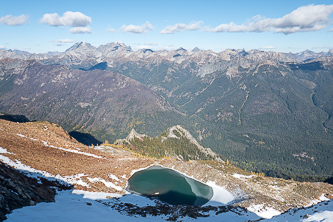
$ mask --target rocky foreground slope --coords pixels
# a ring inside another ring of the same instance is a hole
[[[30,122],[22,123],[12,122],[0,119],[0,159],[2,163],[16,169],[38,173],[49,180],[63,181],[71,185],[77,190],[102,192],[111,197],[117,194],[124,194],[128,179],[133,171],[153,165],[159,165],[175,169],[200,181],[214,183],[224,188],[234,196],[235,201],[231,202],[229,207],[243,207],[253,211],[264,212],[268,209],[280,212],[284,212],[292,208],[310,206],[319,202],[333,197],[333,186],[325,183],[304,183],[254,175],[222,162],[208,161],[195,161],[187,162],[170,159],[157,159],[138,157],[131,152],[106,146],[90,147],[80,144],[58,125],[47,122]],[[0,176],[0,183],[4,184],[6,179]]]
[[[71,189],[71,185],[62,183],[58,181],[52,181],[42,178],[39,179],[30,177],[15,169],[8,166],[2,162],[0,162],[0,191],[1,189],[0,198],[0,221],[6,219],[6,214],[10,213],[12,209],[20,208],[26,206],[32,206],[38,203],[43,202],[51,202],[55,201],[56,190]],[[2,148],[1,151],[5,151]]]

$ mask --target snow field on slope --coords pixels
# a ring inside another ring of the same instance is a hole
[[[93,201],[96,199],[105,199],[109,194],[105,194],[93,192],[79,191],[61,191],[56,197],[55,203],[41,203],[36,205],[14,210],[11,214],[7,215],[7,222],[29,221],[40,222],[49,221],[47,222],[70,221],[76,222],[94,221],[98,222],[115,221],[115,222],[122,221],[132,222],[133,221],[166,221],[167,217],[159,216],[154,217],[147,215],[147,217],[135,216],[127,216],[103,204],[103,200],[100,202]],[[333,201],[329,201],[320,203],[317,205],[310,208],[300,209],[294,213],[293,210],[284,214],[279,215],[269,219],[264,219],[260,221],[292,221],[307,222],[314,221],[333,222]],[[221,221],[233,221],[237,222],[244,221],[255,221],[261,218],[255,214],[250,212],[241,214],[239,214],[230,211],[228,212],[217,215],[213,212],[209,217],[199,218],[197,220],[187,217],[179,219],[183,221],[202,221],[206,222]],[[131,194],[119,198],[120,202],[134,204],[138,206],[145,206],[149,205],[154,206],[155,204],[152,200],[139,196]],[[113,201],[111,198],[106,201]],[[116,195],[115,197],[120,197]]]
[[[100,202],[94,201],[94,199],[104,199],[107,197],[97,193],[77,191],[61,191],[56,197],[55,203],[40,203],[35,206],[30,206],[15,210],[10,214],[7,215],[7,222],[31,221],[38,222],[46,222],[44,221],[53,222],[65,221],[80,222],[90,221],[101,222],[109,222],[111,221],[116,222],[120,221],[133,222],[142,222],[152,221],[157,222],[162,221],[166,221],[167,216],[153,216],[147,215],[146,217],[136,216],[128,216],[115,210],[110,207],[103,204],[103,200]],[[247,215],[239,215],[233,212],[228,212],[216,216],[212,214],[208,217],[198,219],[198,221],[205,221],[209,222],[218,221],[233,221],[238,222],[246,220],[256,220],[260,219],[256,214]],[[131,194],[119,198],[120,202],[134,204],[138,206],[154,206],[157,204],[149,199],[144,197]],[[179,219],[183,221],[195,221],[195,219],[186,217]],[[113,201],[112,199],[108,199],[107,201]]]

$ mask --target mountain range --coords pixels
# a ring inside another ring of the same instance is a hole
[[[246,51],[243,49],[228,49],[220,52],[216,52],[209,50],[201,50],[196,47],[193,50],[189,51],[183,48],[179,48],[173,51],[163,50],[154,51],[150,49],[142,49],[134,52],[131,47],[121,42],[114,42],[96,47],[86,42],[78,42],[64,52],[30,53],[26,51],[0,49],[0,58],[18,58],[26,60],[29,59],[45,60],[45,62],[55,63],[56,61],[60,64],[68,64],[75,67],[82,64],[82,67],[88,67],[86,63],[89,59],[93,65],[102,62],[109,62],[111,65],[113,60],[125,59],[132,61],[144,60],[154,62],[160,62],[164,60],[175,61],[180,64],[182,62],[189,59],[198,63],[205,64],[207,62],[220,61],[227,61],[244,58],[250,61],[264,61],[268,59],[283,62],[301,62],[318,58],[332,56],[333,54],[333,48],[327,52],[319,52],[319,53],[308,50],[297,53],[290,53],[254,50]]]
[[[67,130],[91,134],[100,141],[124,138],[132,129],[150,136],[157,136],[170,126],[181,125],[192,133],[198,141],[242,168],[264,173],[268,175],[302,180],[317,176],[329,177],[333,174],[332,170],[333,112],[333,62],[333,51],[317,53],[308,50],[300,53],[267,52],[258,50],[237,50],[229,49],[218,53],[213,51],[196,49],[189,51],[182,48],[173,51],[144,49],[135,51],[121,42],[110,43],[96,48],[89,43],[81,42],[75,44],[63,53],[32,54],[27,52],[0,49],[0,112],[26,116],[29,120],[47,120],[59,124]]]

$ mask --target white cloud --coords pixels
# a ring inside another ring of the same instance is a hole
[[[56,46],[62,46],[67,43],[72,43],[75,41],[71,39],[58,39],[56,42]]]
[[[197,30],[201,28],[202,21],[198,21],[196,22],[192,22],[189,24],[178,23],[172,26],[168,26],[163,29],[160,33],[163,34],[174,34],[172,33],[188,30]]]
[[[77,12],[67,11],[60,17],[57,13],[49,14],[44,14],[40,21],[41,23],[46,24],[53,26],[62,26],[79,27],[83,27],[88,26],[91,22],[91,17],[87,16],[80,12]]]
[[[107,31],[110,32],[115,32],[116,30],[112,28],[108,28]]]
[[[313,5],[302,6],[298,8],[290,13],[280,18],[266,18],[259,15],[254,17],[245,23],[240,25],[237,25],[232,22],[228,24],[222,24],[216,27],[211,29],[207,29],[207,31],[216,32],[261,32],[272,31],[278,33],[290,34],[292,33],[299,32],[316,31],[324,29],[332,23],[330,16],[333,12],[333,5],[315,5],[311,4]]]
[[[65,25],[61,23],[59,15],[56,13],[52,13],[54,14],[44,14],[42,18],[40,19],[40,23],[47,24],[53,26],[60,26]]]
[[[151,47],[147,45],[140,45],[135,48],[139,49],[151,49]]]
[[[126,26],[128,25],[124,25],[121,27],[121,31],[125,32],[132,33],[140,34],[145,33],[149,31],[153,30],[153,26],[147,21],[147,22],[141,25],[135,26],[137,25],[131,25],[133,24]]]
[[[74,34],[78,34],[91,33],[91,27],[74,27],[70,29],[70,33]]]
[[[74,34],[91,33],[91,27],[88,26],[91,22],[92,21],[91,17],[87,16],[80,12],[76,12],[68,11],[63,14],[63,16],[59,16],[57,13],[49,14],[44,14],[42,18],[40,19],[40,23],[46,24],[52,26],[62,26],[73,27],[70,29],[70,33]]]
[[[5,47],[1,45],[0,44],[0,49],[4,49]]]
[[[7,15],[0,18],[0,24],[2,24],[12,26],[17,26],[25,24],[28,20],[29,16],[23,14],[19,16],[17,16]]]

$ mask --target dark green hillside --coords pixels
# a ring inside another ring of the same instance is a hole
[[[186,136],[184,131],[182,127],[178,128],[170,128],[162,133],[156,137],[151,137],[145,136],[142,138],[135,137],[124,143],[124,146],[138,154],[145,156],[156,158],[174,158],[185,161],[196,160],[213,160],[218,158],[221,162],[220,155],[214,156],[206,152],[204,148],[200,148],[188,138]],[[204,149],[204,151],[201,150]]]
[[[333,156],[333,138],[332,133],[333,117],[333,90],[332,65],[324,65],[321,61],[296,64],[266,64],[258,63],[257,66],[246,68],[239,66],[237,75],[231,76],[227,75],[227,68],[222,68],[212,73],[201,76],[187,70],[189,66],[167,63],[150,67],[153,72],[143,70],[132,63],[131,69],[127,69],[125,74],[137,79],[163,95],[169,95],[165,98],[174,106],[186,115],[195,125],[190,132],[196,136],[201,136],[201,141],[205,147],[209,147],[232,160],[237,164],[249,170],[255,170],[277,176],[291,177],[289,175],[332,175],[333,165],[328,157]],[[169,82],[162,81],[169,76],[167,71],[171,67],[175,72],[171,75],[178,78],[169,78]]]
[[[309,85],[313,86],[313,92],[312,96],[313,104],[322,110],[326,112],[328,116],[323,125],[328,128],[333,129],[333,121],[332,117],[333,113],[333,89],[332,85],[333,79],[333,64],[326,65],[326,69],[320,62],[314,62],[309,65],[311,69],[306,66],[297,66],[298,70],[295,66],[292,66],[297,77],[302,79]]]
[[[284,67],[273,68],[262,66],[254,76],[250,75],[245,76],[222,97],[214,103],[208,106],[199,113],[200,118],[211,123],[214,127],[210,132],[210,126],[206,126],[206,136],[202,141],[205,145],[213,148],[220,153],[238,163],[239,166],[249,169],[279,175],[279,172],[288,172],[288,175],[296,174],[309,175],[332,175],[332,163],[329,157],[333,156],[332,143],[333,139],[332,132],[324,123],[330,115],[311,101],[314,95],[318,96],[316,89],[312,89],[304,81],[300,79],[291,71],[283,71]],[[216,127],[223,129],[220,134]],[[285,72],[285,76],[281,75],[281,71]],[[321,99],[328,96],[322,94]]]

